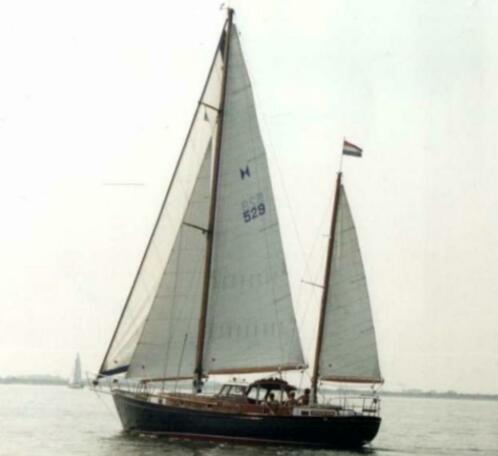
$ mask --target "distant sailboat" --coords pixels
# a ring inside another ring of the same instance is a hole
[[[84,382],[82,376],[81,363],[79,354],[77,354],[73,370],[72,375],[68,384],[69,387],[75,389],[80,389],[84,387]]]
[[[306,368],[298,333],[265,150],[259,130],[251,87],[236,28],[232,21],[233,10],[229,10],[215,56],[172,180],[94,386],[111,384],[113,397],[124,429],[130,433],[164,435],[173,437],[298,445],[309,447],[359,447],[374,439],[380,425],[378,397],[372,396],[333,403],[317,390],[323,381],[379,383],[381,379],[366,283],[354,224],[339,173],[330,238],[311,392],[296,399],[297,388],[280,378],[283,371],[301,371]],[[274,374],[249,384],[234,382],[225,383],[216,394],[207,394],[202,390],[209,375]],[[176,393],[176,382],[192,380],[193,393]],[[119,374],[125,374],[126,381],[118,379]]]

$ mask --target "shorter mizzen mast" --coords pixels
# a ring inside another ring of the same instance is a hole
[[[342,160],[344,155],[362,157],[362,149],[344,140],[339,170],[337,177],[325,270],[324,284],[319,317],[317,340],[311,384],[312,388],[312,402],[317,403],[318,379],[333,381],[359,383],[383,383],[379,367],[376,343],[365,274],[353,219],[342,183]]]

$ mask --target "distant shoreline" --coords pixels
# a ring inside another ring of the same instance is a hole
[[[0,385],[12,385],[16,384],[27,385],[64,385],[64,386],[68,384],[69,380],[58,376],[39,375],[35,376],[16,376],[0,377]]]
[[[498,394],[473,394],[467,393],[445,392],[403,392],[381,391],[379,396],[394,397],[423,398],[449,399],[476,400],[491,400],[498,401]]]
[[[416,390],[396,391],[379,391],[381,397],[425,398],[444,399],[479,400],[489,400],[498,401],[498,394],[484,394],[460,393],[453,391],[441,392]],[[0,385],[37,385],[68,386],[69,380],[59,376],[38,375],[36,376],[16,376],[0,377]],[[327,390],[331,394],[358,394],[358,391],[352,390]]]

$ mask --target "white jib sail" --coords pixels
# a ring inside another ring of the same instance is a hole
[[[382,382],[378,359],[375,335],[365,274],[355,227],[343,185],[341,186],[339,196],[338,209],[331,269],[329,280],[329,290],[324,323],[323,343],[321,352],[319,374],[322,379],[329,380],[359,382]]]
[[[209,293],[204,360],[204,372],[209,373],[227,373],[267,371],[295,368],[304,364],[293,308],[265,150],[259,130],[251,87],[241,50],[236,28],[233,27],[229,56],[223,130],[221,146],[219,183],[213,246],[212,277]]]
[[[179,230],[186,231],[181,227],[202,164],[205,158],[208,145],[216,135],[217,122],[220,99],[222,75],[222,61],[221,54],[218,50],[214,59],[213,65],[179,161],[144,256],[126,303],[125,308],[101,369],[101,374],[108,375],[127,371],[148,314],[153,303],[160,305],[161,301],[156,298],[164,278],[165,268],[170,259]]]
[[[174,246],[146,321],[126,376],[137,378],[190,378],[194,372],[197,337],[206,249],[206,232],[202,230],[207,227],[210,194],[211,172],[211,150],[207,151],[182,224],[178,232]],[[211,141],[208,147],[211,149]]]

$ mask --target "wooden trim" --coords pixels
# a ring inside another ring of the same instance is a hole
[[[221,110],[209,104],[204,102],[201,100],[200,99],[199,104],[200,104],[215,111],[219,113]]]
[[[204,234],[208,232],[207,228],[202,227],[197,225],[186,222],[183,222],[183,225],[187,226],[191,228],[199,230]]]
[[[228,368],[224,369],[217,369],[211,370],[207,373],[210,375],[239,374],[261,373],[266,372],[275,372],[293,370],[302,370],[308,367],[305,365],[286,365],[280,366],[274,365],[272,366],[253,367],[243,368],[236,368],[232,369]]]
[[[141,383],[160,382],[171,381],[185,380],[189,380],[193,378],[192,376],[183,376],[179,377],[173,377],[153,378],[149,378],[140,380]]]
[[[333,382],[356,383],[372,383],[383,384],[385,379],[379,378],[358,377],[352,376],[326,376],[324,377],[320,377],[320,380],[324,381]]]

